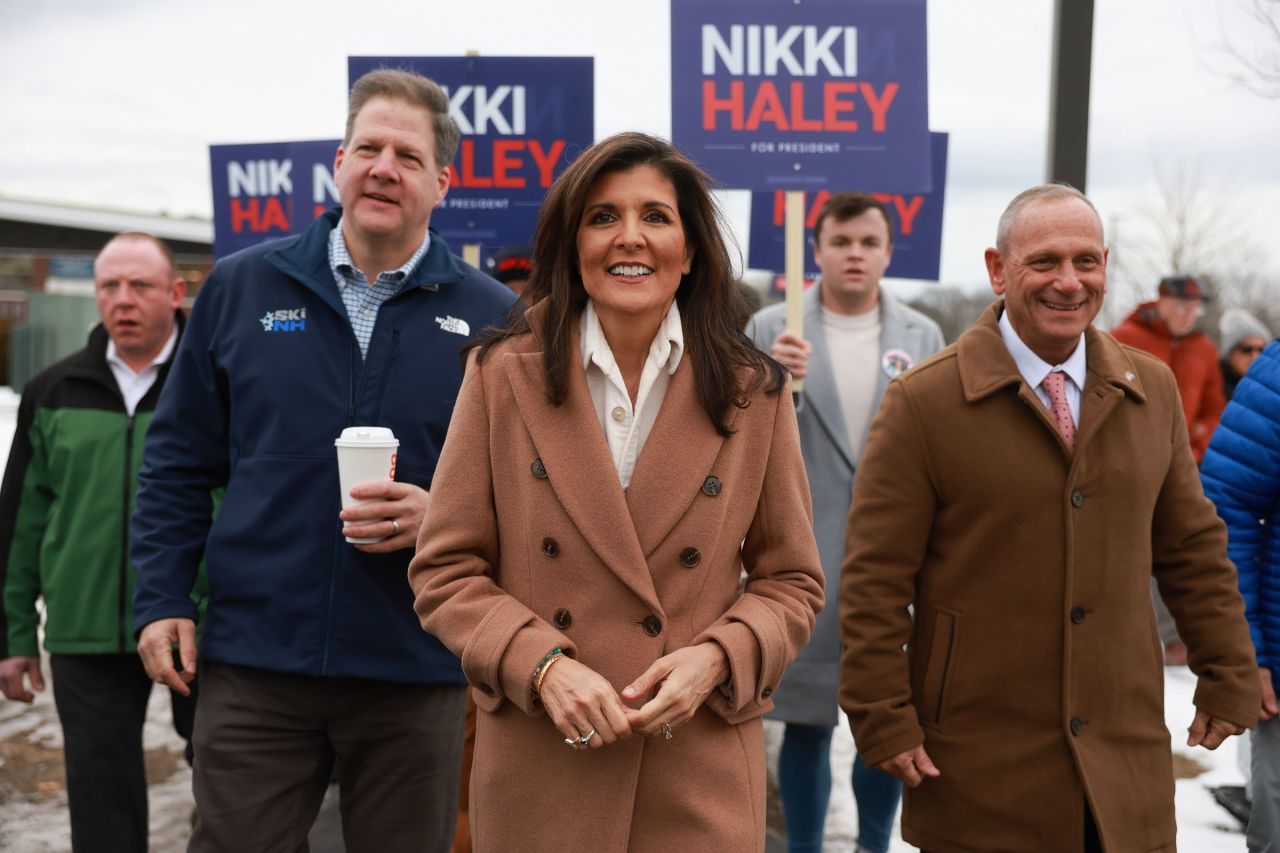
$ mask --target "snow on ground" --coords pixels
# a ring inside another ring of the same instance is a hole
[[[66,803],[65,782],[60,766],[50,769],[30,766],[48,762],[61,763],[62,737],[50,686],[30,706],[0,698],[0,851],[19,853],[63,853],[70,850],[70,833]],[[190,771],[181,756],[185,744],[172,728],[168,690],[153,689],[143,734],[149,769],[163,767],[163,779],[149,786],[151,849],[157,853],[185,851],[193,805],[190,787]],[[47,655],[42,662],[47,684],[51,685]]]
[[[1206,773],[1193,779],[1181,779],[1177,781],[1176,798],[1179,849],[1191,853],[1212,853],[1247,850],[1245,840],[1237,822],[1210,797],[1209,788],[1224,785],[1244,785],[1244,779],[1237,761],[1240,738],[1231,738],[1215,751],[1186,747],[1186,732],[1194,716],[1192,701],[1196,679],[1186,667],[1166,668],[1166,722],[1172,734],[1174,753],[1185,755],[1209,768]]]
[[[21,397],[7,386],[0,386],[0,452],[0,475],[2,475],[8,456],[16,423],[17,409]]]

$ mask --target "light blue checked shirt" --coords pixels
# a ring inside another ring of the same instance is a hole
[[[426,232],[422,243],[406,263],[397,269],[379,273],[374,284],[370,286],[364,273],[354,266],[345,243],[341,219],[329,235],[329,262],[363,358],[366,354],[381,305],[397,291],[405,278],[412,273],[429,248],[431,231]]]

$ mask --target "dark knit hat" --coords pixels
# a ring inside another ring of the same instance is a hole
[[[505,283],[517,279],[527,279],[531,276],[533,268],[532,251],[530,246],[524,245],[505,246],[489,259],[487,266],[487,273],[500,282]]]
[[[1211,298],[1205,289],[1198,280],[1190,276],[1165,276],[1158,285],[1158,294],[1162,297],[1171,297],[1190,300],[1198,300],[1211,301]]]

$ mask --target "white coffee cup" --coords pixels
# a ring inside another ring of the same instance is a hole
[[[347,427],[335,441],[339,470],[341,498],[343,508],[370,502],[377,499],[355,499],[350,494],[351,489],[358,484],[394,479],[399,442],[390,428],[369,426]],[[345,537],[348,543],[365,544],[381,541],[384,537]]]

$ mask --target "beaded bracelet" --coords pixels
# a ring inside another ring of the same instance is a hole
[[[564,654],[562,648],[555,648],[541,659],[531,675],[531,684],[533,693],[536,698],[541,682],[541,678],[548,663],[557,656]]]
[[[538,674],[533,688],[534,698],[539,700],[541,685],[546,675],[554,663],[566,656],[561,653],[553,656],[542,666]]]

